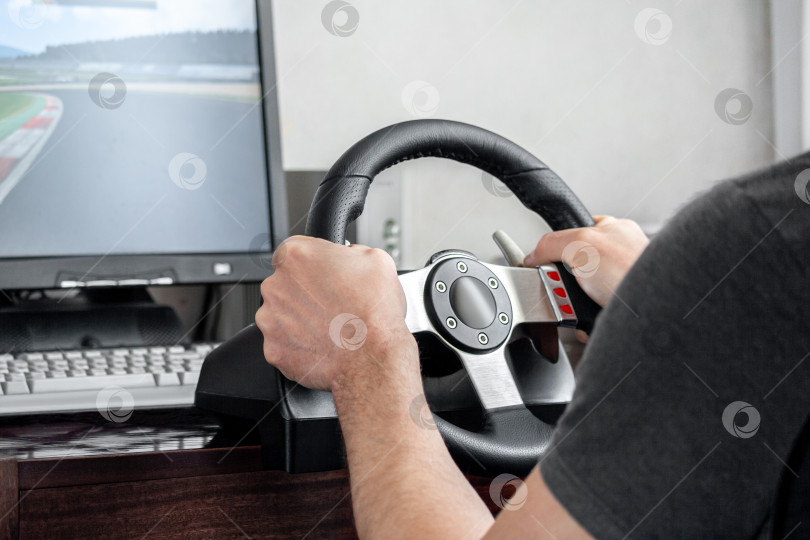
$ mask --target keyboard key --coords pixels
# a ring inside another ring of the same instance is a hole
[[[24,353],[19,356],[19,360],[25,361],[32,360],[40,360],[44,359],[44,357],[42,353]]]
[[[185,352],[185,348],[181,346],[173,346],[168,348],[168,352],[174,354],[181,353]]]
[[[26,378],[29,380],[40,379],[45,379],[47,375],[43,372],[30,372],[32,373],[28,373]]]
[[[0,354],[0,361],[6,362],[4,361],[10,361],[14,359],[14,357],[10,354]]]
[[[191,347],[194,351],[204,355],[211,351],[213,348],[211,345],[207,344],[196,344]]]
[[[141,374],[146,372],[144,367],[140,366],[134,366],[126,369],[127,372],[131,374]]]
[[[8,395],[21,394],[26,394],[30,393],[29,388],[24,379],[21,381],[9,381],[1,383],[0,384],[2,387],[4,394]]]
[[[67,375],[66,371],[62,370],[52,370],[47,373],[48,378],[63,378],[67,377]]]
[[[50,353],[45,353],[44,356],[45,360],[57,360],[64,359],[63,353],[59,352],[48,352]]]
[[[71,369],[69,372],[69,376],[72,377],[85,377],[86,375],[86,371],[81,369]]]
[[[183,372],[178,374],[179,379],[183,385],[196,385],[199,379],[199,372]]]
[[[157,354],[161,355],[167,352],[165,347],[150,347],[148,350],[150,355],[151,354]]]
[[[130,355],[137,356],[144,356],[148,354],[149,354],[149,352],[147,348],[133,348],[129,350],[130,354]]]
[[[101,357],[103,356],[101,351],[97,350],[90,350],[88,351],[84,351],[83,354],[84,358],[88,359]]]
[[[69,359],[73,359],[82,358],[82,352],[80,351],[68,351],[64,353],[64,358]]]
[[[177,373],[167,373],[153,373],[154,380],[158,386],[163,386],[180,385],[180,381],[178,377]]]
[[[66,391],[99,390],[109,386],[133,387],[151,387],[155,386],[155,380],[150,374],[139,374],[137,375],[114,375],[83,377],[67,377],[67,378],[36,380],[31,381],[31,393],[61,392]]]

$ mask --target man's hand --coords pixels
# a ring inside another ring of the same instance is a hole
[[[264,337],[264,353],[268,362],[276,367],[288,378],[314,389],[332,390],[335,381],[343,375],[349,366],[368,362],[368,370],[380,369],[375,363],[375,357],[390,344],[416,347],[404,321],[406,303],[393,260],[383,251],[358,245],[342,246],[320,239],[299,236],[289,238],[279,246],[273,258],[274,274],[263,282],[261,289],[264,302],[254,318]]]
[[[629,270],[650,242],[638,225],[632,220],[615,218],[610,216],[594,216],[595,226],[550,232],[541,238],[534,251],[527,256],[523,266],[531,267],[561,261],[570,268],[584,292],[590,296],[595,302],[604,307]]]

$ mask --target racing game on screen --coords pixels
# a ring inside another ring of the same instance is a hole
[[[151,253],[160,254],[247,252],[257,237],[270,233],[255,0],[19,0],[11,0],[0,18],[0,258]]]

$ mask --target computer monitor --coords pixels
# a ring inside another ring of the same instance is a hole
[[[281,156],[270,0],[9,0],[7,13],[0,15],[0,289],[43,289],[257,281],[269,275],[272,249],[286,236],[288,225]]]

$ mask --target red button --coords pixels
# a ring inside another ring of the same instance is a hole
[[[555,271],[551,271],[547,273],[548,277],[555,281],[559,281],[560,279],[559,273]]]
[[[571,306],[569,305],[561,305],[560,308],[561,311],[569,315],[573,315],[573,311]]]
[[[557,288],[553,290],[555,294],[563,298],[566,298],[567,296],[566,292],[564,288]]]

